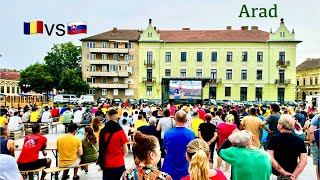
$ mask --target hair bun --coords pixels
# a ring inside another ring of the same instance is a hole
[[[136,133],[134,135],[134,141],[138,144],[143,144],[145,140],[145,135],[140,132],[141,131],[136,131]]]

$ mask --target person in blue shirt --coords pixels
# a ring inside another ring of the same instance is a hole
[[[61,108],[60,113],[61,116],[67,109],[67,105],[65,105]]]
[[[131,127],[133,123],[131,119],[129,117],[128,119],[128,114],[129,113],[125,112],[124,111],[123,116],[119,121],[118,123],[122,126],[122,122],[124,118],[125,119],[127,120],[127,125],[128,123]]]
[[[184,126],[187,121],[187,115],[185,111],[179,110],[175,116],[176,126],[165,133],[163,141],[163,148],[167,153],[163,164],[162,171],[170,174],[173,180],[179,180],[187,175],[188,175],[188,170],[189,164],[186,158],[186,152],[188,143],[194,139],[195,139],[195,135],[193,131],[192,131]]]
[[[315,145],[312,143],[316,143],[317,147],[311,149],[315,152],[312,152],[314,161],[314,164],[316,164],[316,172],[318,179],[320,178],[319,173],[320,175],[320,167],[319,148],[320,147],[319,144],[320,134],[319,136],[320,126],[320,114],[316,114],[312,119],[310,123],[311,124],[308,130],[308,140],[311,145]]]

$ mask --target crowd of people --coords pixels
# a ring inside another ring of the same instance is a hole
[[[23,123],[35,123],[32,127],[32,133],[24,137],[24,143],[17,164],[18,170],[25,170],[43,167],[51,167],[51,158],[39,159],[39,151],[46,157],[47,138],[41,135],[40,126],[36,122],[50,123],[55,118],[67,127],[65,135],[58,138],[56,145],[59,156],[59,167],[74,168],[74,179],[79,179],[78,172],[79,163],[97,162],[103,172],[103,179],[107,180],[166,179],[181,180],[228,179],[220,169],[224,163],[225,171],[231,171],[231,179],[237,180],[248,179],[269,180],[273,176],[279,179],[297,179],[307,164],[307,147],[310,146],[313,162],[316,168],[317,177],[319,178],[319,130],[320,116],[315,108],[295,107],[288,107],[271,104],[265,107],[261,106],[242,107],[230,105],[223,106],[193,105],[189,104],[141,105],[119,105],[111,106],[107,103],[90,107],[82,106],[69,106],[65,105],[61,108],[45,106],[39,107],[31,105],[21,108],[1,108],[0,124],[1,128],[1,145],[0,154],[5,154],[14,157],[14,141],[8,139],[11,130],[24,130]],[[124,156],[131,147],[127,142],[134,142],[132,149],[135,161],[135,167],[126,169]],[[69,179],[68,170],[64,170],[62,179]],[[80,124],[87,124],[87,127],[79,129]],[[88,167],[84,166],[82,170],[88,173]],[[45,178],[46,172],[42,172],[41,180]],[[6,162],[11,160],[1,156]],[[215,153],[219,156],[214,158]]]

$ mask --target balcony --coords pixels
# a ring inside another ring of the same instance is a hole
[[[209,80],[210,84],[215,84],[220,85],[222,83],[222,79],[220,78],[218,79],[212,79],[210,82]]]
[[[93,72],[89,72],[90,76],[93,77],[110,77],[108,76],[113,77],[129,77],[129,72],[127,71],[112,72],[108,71],[95,71]]]
[[[155,61],[153,60],[145,60],[144,63],[145,66],[148,67],[154,67],[155,65]]]
[[[119,53],[124,54],[129,53],[129,49],[127,48],[89,48],[90,53]]]
[[[286,85],[291,84],[291,79],[285,79],[287,80],[281,79],[276,79],[275,82],[275,84],[280,85]]]
[[[288,61],[278,60],[277,62],[277,66],[280,67],[285,67],[290,66],[290,61]]]
[[[108,64],[121,65],[129,65],[129,61],[125,61],[111,60],[90,60],[90,64],[95,65],[104,65]]]
[[[110,84],[95,83],[93,84],[89,84],[90,86],[90,88],[95,88],[110,89],[126,89],[128,88],[128,84],[116,84],[118,83]]]
[[[144,77],[143,76],[142,81],[143,83],[148,84],[152,84],[156,83],[156,77],[151,78],[153,79]]]

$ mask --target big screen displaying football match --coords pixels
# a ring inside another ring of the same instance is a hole
[[[169,84],[169,89],[170,87],[169,94],[170,99],[176,99],[174,100],[185,99],[201,99],[201,87],[202,89],[201,81],[187,81],[175,80],[171,80]]]

